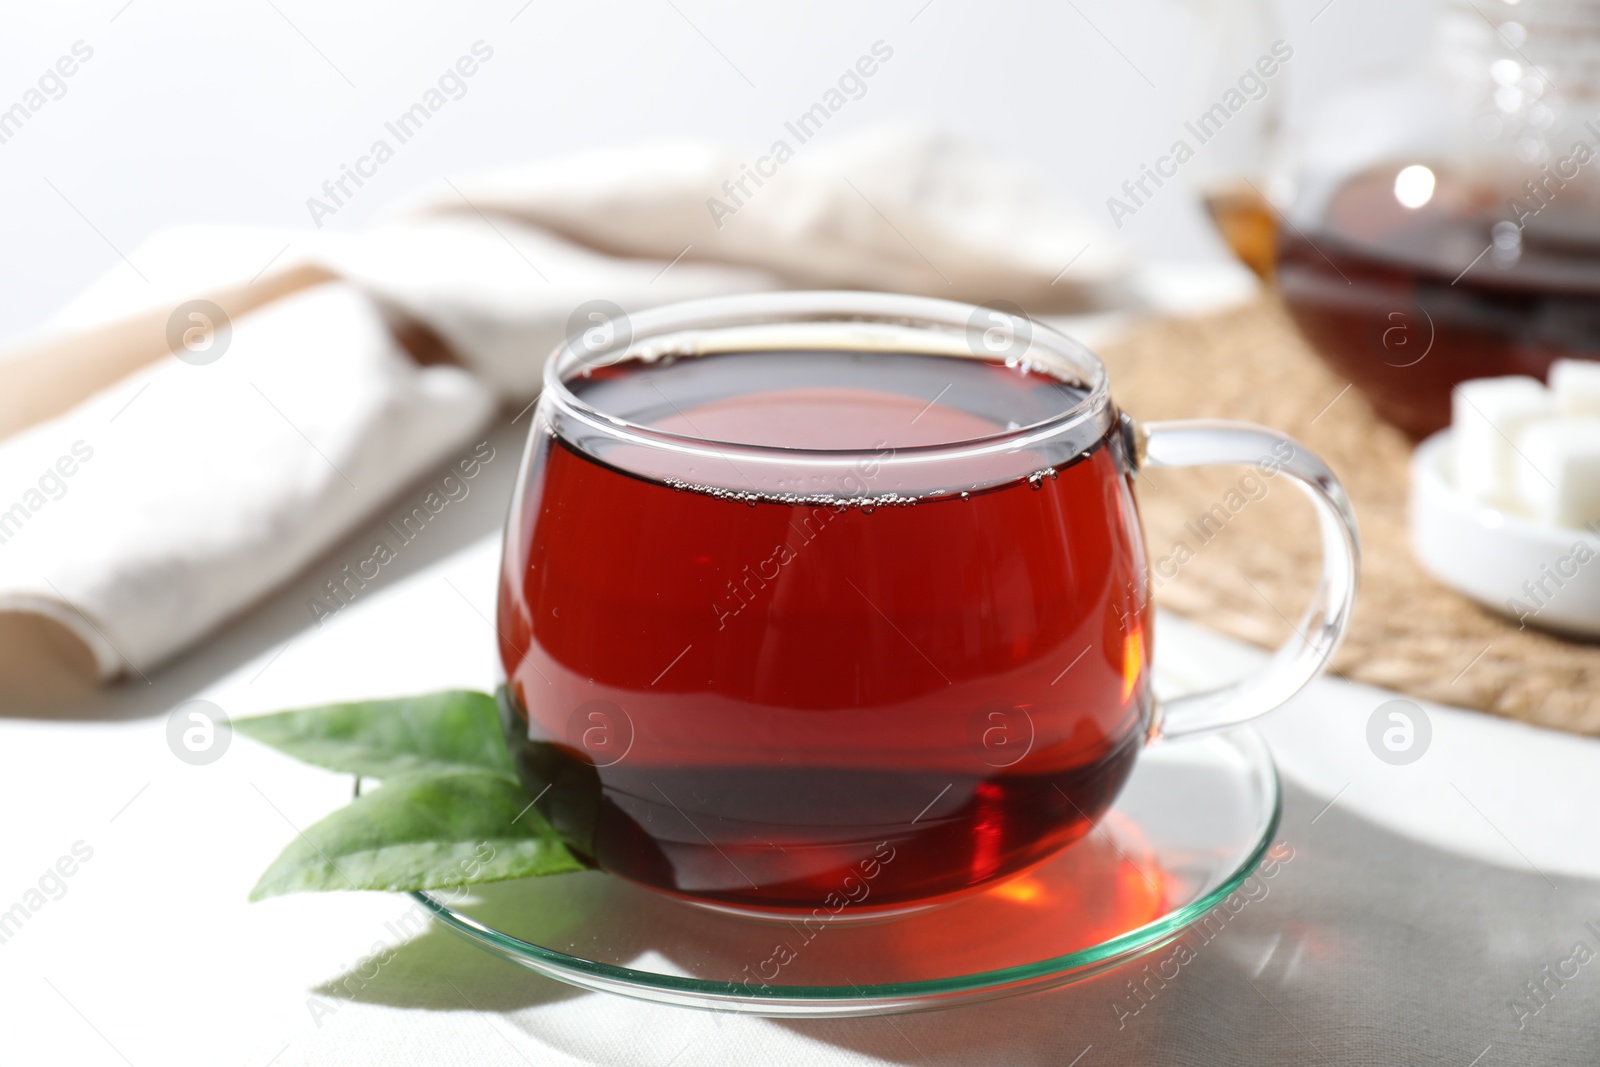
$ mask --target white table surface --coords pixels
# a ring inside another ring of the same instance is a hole
[[[824,1062],[964,1062],[949,1027],[1015,1029],[1011,1020],[1053,1013],[1056,994],[899,1020],[792,1023],[711,1015],[578,992],[492,959],[465,943],[435,948],[442,974],[475,977],[479,1008],[448,1007],[429,991],[441,975],[412,970],[392,976],[395,1003],[345,1002],[311,992],[393,936],[384,927],[411,907],[402,895],[309,894],[249,905],[245,896],[261,870],[296,831],[348,799],[348,779],[299,764],[239,736],[211,766],[191,767],[173,757],[164,736],[167,711],[189,697],[205,697],[235,717],[295,705],[454,686],[490,687],[494,679],[492,616],[499,516],[516,463],[518,431],[499,430],[497,459],[463,506],[435,524],[361,598],[319,629],[312,624],[305,598],[365,540],[360,535],[212,642],[145,681],[90,695],[66,711],[0,718],[0,809],[9,814],[0,870],[0,910],[7,908],[80,840],[94,854],[0,951],[0,1059],[7,1063],[135,1064],[669,1063]],[[1434,738],[1424,758],[1406,767],[1382,764],[1366,746],[1366,719],[1391,693],[1334,679],[1320,682],[1261,724],[1282,770],[1339,818],[1355,816],[1474,861],[1470,870],[1530,872],[1541,877],[1600,876],[1600,840],[1592,823],[1600,743],[1428,704]],[[1177,618],[1161,618],[1157,648],[1165,685],[1186,686],[1242,672],[1261,655]],[[1289,810],[1280,838],[1304,841],[1313,830],[1304,805]],[[1055,1033],[1037,1062],[1068,1062],[1072,1036]],[[1549,956],[1527,950],[1529,977]]]

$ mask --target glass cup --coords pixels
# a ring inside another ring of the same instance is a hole
[[[1342,636],[1354,598],[1359,547],[1354,515],[1334,474],[1297,442],[1264,427],[1222,422],[1136,423],[1114,407],[1101,362],[1084,347],[1013,309],[880,294],[791,292],[698,301],[627,317],[610,308],[550,358],[506,531],[499,598],[502,713],[519,772],[541,811],[572,846],[612,874],[699,903],[759,914],[876,914],[938,903],[1032,867],[1084,835],[1109,808],[1145,745],[1237,725],[1278,706],[1318,674]],[[1148,566],[1132,488],[1141,467],[1246,464],[1285,474],[1304,490],[1319,514],[1324,553],[1321,581],[1296,635],[1263,672],[1226,688],[1157,703],[1150,690],[1151,621]]]

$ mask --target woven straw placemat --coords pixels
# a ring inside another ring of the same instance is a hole
[[[1379,420],[1361,394],[1330,373],[1308,348],[1278,304],[1269,300],[1208,318],[1155,321],[1103,350],[1118,405],[1140,420],[1209,417],[1259,422],[1294,436],[1326,461],[1346,486],[1358,514],[1364,551],[1360,590],[1351,629],[1331,668],[1346,677],[1415,696],[1579,733],[1600,735],[1600,645],[1570,641],[1516,625],[1444,587],[1420,570],[1410,551],[1406,512],[1411,444],[1401,433]],[[1314,587],[1320,547],[1311,506],[1286,478],[1251,478],[1243,468],[1149,471],[1137,484],[1156,587],[1155,603],[1257,644],[1275,645],[1290,634]]]

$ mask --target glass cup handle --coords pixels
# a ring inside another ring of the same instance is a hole
[[[1267,463],[1296,482],[1316,508],[1323,549],[1321,578],[1310,604],[1292,636],[1276,652],[1264,669],[1242,680],[1220,688],[1177,697],[1157,704],[1150,739],[1183,737],[1239,725],[1280,706],[1321,673],[1346,631],[1358,581],[1360,546],[1357,522],[1345,490],[1325,463],[1292,438],[1265,427],[1245,423],[1205,420],[1160,421],[1142,425],[1129,421],[1137,463],[1147,468],[1170,468],[1217,464],[1256,466],[1265,472]]]

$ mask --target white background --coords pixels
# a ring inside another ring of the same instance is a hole
[[[98,0],[94,3],[7,5],[0,17],[0,108],[10,107],[78,39],[95,49],[60,99],[51,101],[0,149],[0,200],[8,208],[0,261],[0,339],[13,339],[38,327],[70,297],[163,227],[192,222],[308,227],[306,199],[357,157],[476,40],[495,49],[461,100],[452,101],[326,226],[358,230],[399,195],[437,176],[636,140],[703,136],[762,150],[878,39],[895,55],[827,127],[827,139],[869,123],[906,119],[934,122],[1024,161],[1062,191],[1103,213],[1105,199],[1170,147],[1200,103],[1213,61],[1196,19],[1229,0],[1079,0],[1072,4],[1003,0],[833,0],[785,5],[717,0],[633,0],[586,3],[516,0],[461,4],[236,0]],[[1415,54],[1430,4],[1357,0],[1262,2],[1296,56],[1270,90],[1296,116],[1364,71],[1384,70]],[[1164,260],[1216,257],[1221,251],[1185,192],[1170,186],[1122,230],[1134,245]]]

